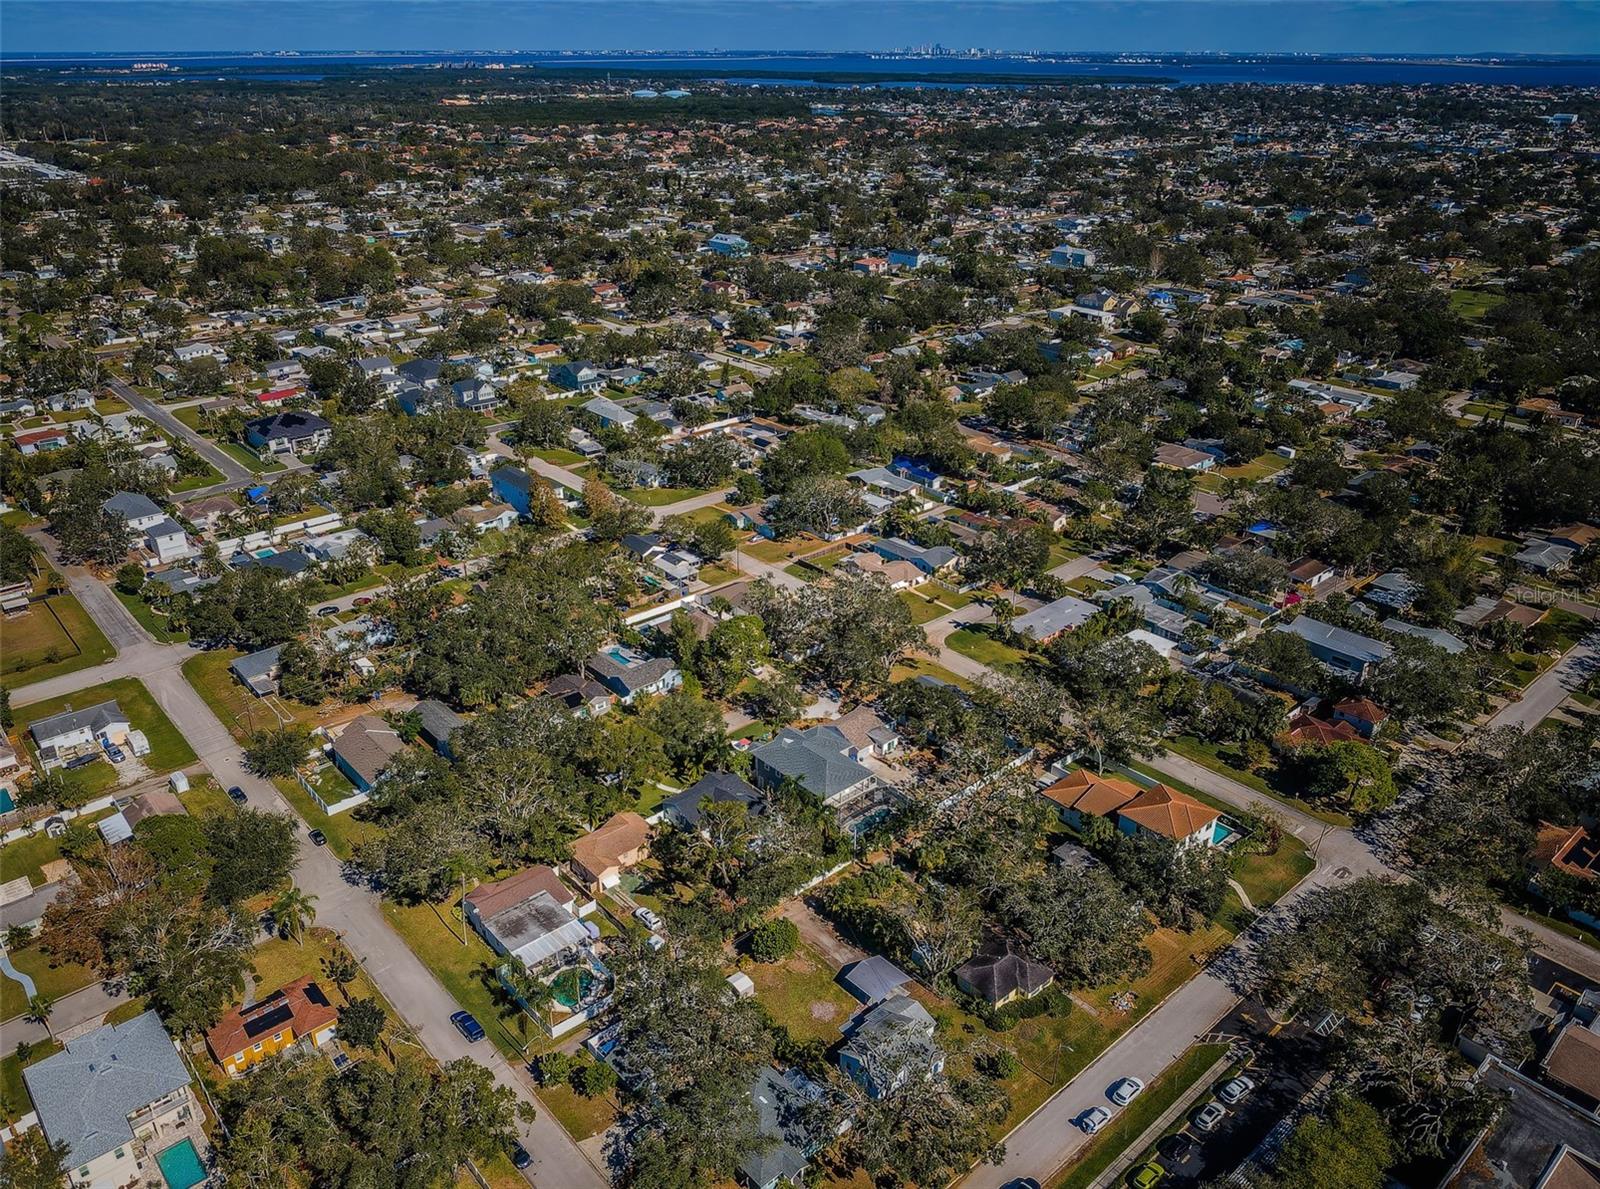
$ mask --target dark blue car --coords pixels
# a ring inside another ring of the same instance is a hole
[[[469,1042],[475,1043],[485,1038],[485,1031],[473,1015],[465,1011],[458,1011],[451,1016],[451,1021]]]

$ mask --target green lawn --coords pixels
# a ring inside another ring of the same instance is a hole
[[[858,1008],[856,1000],[835,981],[836,972],[826,958],[812,947],[803,942],[789,958],[773,963],[763,963],[745,959],[739,966],[756,984],[756,998],[776,1022],[784,1026],[796,1042],[818,1039],[830,1046],[840,1039],[842,1026]]]
[[[947,645],[952,649],[982,664],[995,668],[1007,668],[1027,665],[1031,655],[997,640],[988,624],[972,628],[961,628],[951,633],[946,640]]]
[[[218,442],[217,445],[225,452],[257,474],[273,473],[285,469],[284,464],[274,460],[264,459],[240,444],[232,442]]]
[[[325,813],[297,781],[291,778],[273,778],[273,782],[309,829],[321,829],[326,836],[329,849],[341,859],[350,859],[357,845],[380,836],[381,828],[374,824],[358,820],[352,816],[354,810],[332,815]]]
[[[633,502],[646,507],[661,507],[706,494],[709,489],[662,487],[657,488],[635,488],[624,490],[618,493]]]
[[[113,591],[118,599],[123,604],[146,631],[159,641],[166,643],[182,642],[188,639],[187,632],[172,631],[169,627],[167,617],[153,608],[140,597],[128,594],[124,591],[113,587]]]
[[[550,463],[563,467],[570,467],[582,464],[586,461],[583,456],[574,451],[557,447],[546,447],[531,451],[532,455]]]
[[[539,1088],[537,1096],[566,1131],[576,1139],[583,1140],[599,1134],[615,1122],[618,1112],[616,1093],[600,1098],[586,1098],[565,1084]]]
[[[913,623],[919,626],[948,613],[952,609],[921,593],[921,588],[898,591],[896,596],[909,608]]]
[[[804,533],[791,538],[777,539],[758,538],[740,547],[740,551],[769,564],[776,564],[792,560],[797,556],[817,550],[824,544],[820,539]]]
[[[181,494],[222,482],[224,477],[220,472],[207,463],[205,473],[186,476],[169,486],[169,490],[173,495]]]
[[[198,653],[184,662],[181,670],[185,678],[233,735],[242,742],[252,731],[280,726],[280,719],[267,704],[247,691],[230,672],[229,665],[243,653],[233,649],[221,649]],[[299,722],[308,723],[316,718],[316,708],[281,699],[273,699],[273,703]]]
[[[84,709],[108,700],[116,700],[128,716],[132,727],[144,732],[150,744],[150,752],[140,760],[152,773],[165,773],[195,762],[196,754],[137,677],[125,677],[20,708],[16,712],[18,731],[23,731],[31,723],[71,708]],[[95,764],[74,775],[110,768],[110,764]],[[114,772],[106,787],[115,781]]]
[[[203,424],[203,415],[199,405],[192,405],[169,410],[175,418],[191,429],[200,432]]]
[[[1082,1149],[1072,1164],[1049,1182],[1050,1189],[1088,1189],[1107,1168],[1189,1089],[1193,1087],[1227,1052],[1226,1045],[1201,1045],[1192,1048],[1162,1074],[1132,1104],[1116,1113],[1111,1122]]]
[[[179,795],[181,801],[188,813],[199,819],[232,815],[237,809],[217,781],[208,776],[193,779],[189,790]]]
[[[8,1123],[13,1122],[33,1109],[22,1075],[25,1065],[33,1065],[60,1051],[62,1046],[54,1041],[46,1041],[35,1046],[25,1064],[14,1051],[0,1060],[0,1116]]]
[[[6,620],[4,631],[5,642],[0,667],[0,675],[9,687],[14,688],[92,667],[114,658],[115,650],[75,597],[65,592],[35,603],[27,614]]]
[[[33,979],[38,993],[54,1001],[97,981],[94,971],[71,962],[53,964],[53,959],[35,944],[8,953],[16,968]],[[4,975],[0,975],[0,1020],[9,1020],[23,1014],[28,1006],[21,984]]]
[[[1455,289],[1450,292],[1449,299],[1452,310],[1467,321],[1480,321],[1490,311],[1503,304],[1507,297],[1502,293],[1470,289]]]
[[[50,837],[42,828],[34,833],[6,844],[0,851],[0,868],[8,880],[25,874],[36,887],[46,882],[42,868],[47,864],[61,858],[61,839]],[[74,819],[75,824],[90,825],[111,814],[114,808],[109,807]]]
[[[1349,816],[1303,800],[1272,784],[1260,776],[1229,764],[1228,758],[1231,753],[1228,745],[1213,743],[1186,735],[1165,739],[1164,743],[1172,751],[1235,781],[1271,800],[1280,801],[1329,824],[1345,827],[1352,825],[1353,819]],[[1167,779],[1156,773],[1158,779]]]
[[[928,675],[955,687],[969,690],[973,688],[973,683],[968,679],[950,670],[937,662],[927,658],[918,656],[910,656],[896,663],[891,670],[890,677],[891,683]]]

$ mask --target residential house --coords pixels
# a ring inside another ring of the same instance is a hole
[[[82,755],[94,753],[98,747],[109,745],[131,745],[134,732],[129,719],[116,700],[110,700],[79,710],[70,710],[40,719],[31,724],[29,731],[45,771],[63,766]]]
[[[1084,626],[1101,608],[1076,596],[1066,595],[1016,618],[1011,625],[1011,630],[1021,636],[1041,644],[1047,643],[1063,633]]]
[[[287,411],[248,421],[245,427],[246,440],[249,445],[273,455],[291,455],[297,457],[314,453],[326,447],[332,439],[332,424],[315,413],[303,411]]]
[[[750,251],[750,244],[745,238],[734,233],[724,232],[712,235],[707,243],[707,247],[715,254],[733,257],[742,257],[748,255]]]
[[[243,1006],[229,1010],[206,1034],[206,1044],[213,1058],[230,1077],[241,1076],[253,1066],[302,1042],[318,1049],[334,1037],[339,1013],[314,977],[307,974]]]
[[[617,428],[625,430],[631,429],[638,420],[638,415],[606,396],[597,396],[581,405],[582,410],[594,416],[599,422],[602,428]]]
[[[189,1070],[153,1009],[120,1024],[102,1026],[66,1042],[63,1050],[23,1069],[21,1074],[46,1139],[67,1145],[67,1183],[75,1188],[107,1189],[161,1180],[155,1156],[189,1131],[198,1133],[201,1109],[191,1093]]]
[[[613,693],[625,704],[630,704],[640,696],[670,692],[682,685],[682,674],[675,662],[668,658],[650,657],[626,646],[614,645],[589,658],[586,667],[593,677]]]
[[[137,795],[123,803],[110,815],[95,823],[104,842],[110,846],[129,840],[140,822],[152,817],[167,815],[183,815],[188,812],[175,792],[165,788],[157,788]]]
[[[574,715],[596,718],[610,710],[618,698],[607,687],[588,677],[578,674],[566,674],[552,679],[546,686],[543,692],[545,696],[558,700]]]
[[[1091,250],[1067,244],[1063,244],[1053,248],[1048,262],[1054,267],[1066,269],[1083,269],[1093,267],[1096,261],[1096,254]]]
[[[880,580],[891,590],[897,591],[911,588],[925,581],[925,574],[909,561],[888,561],[876,552],[856,552],[848,555],[840,564],[840,568]]]
[[[954,549],[948,546],[936,546],[924,548],[902,538],[875,539],[870,545],[873,550],[888,560],[908,561],[923,573],[931,577],[954,568],[959,560],[959,556]]]
[[[587,943],[590,934],[575,912],[575,895],[561,882],[554,868],[539,864],[500,880],[478,886],[466,895],[464,902],[467,922],[497,954],[518,960],[531,971],[535,970],[570,949]]]
[[[843,733],[830,724],[798,731],[787,727],[773,739],[750,752],[754,782],[761,788],[776,789],[787,779],[795,780],[824,803],[836,805],[844,803],[872,786],[876,780],[871,771],[846,754],[853,746]]]
[[[1364,739],[1369,741],[1377,736],[1389,717],[1388,713],[1370,699],[1363,697],[1350,697],[1337,702],[1333,709],[1334,721],[1346,723]]]
[[[14,434],[12,439],[20,453],[26,456],[64,448],[68,445],[70,438],[66,430],[59,428],[51,428]]]
[[[838,1057],[840,1068],[873,1100],[893,1093],[913,1078],[942,1072],[946,1058],[933,1039],[935,1020],[919,1002],[902,992],[880,1001],[865,1009],[852,1023]]]
[[[465,720],[443,703],[433,699],[423,699],[413,708],[419,722],[418,738],[442,757],[452,760],[456,758],[451,746],[451,738],[464,724]]]
[[[526,518],[532,515],[533,498],[532,493],[537,486],[549,487],[543,478],[534,476],[520,466],[505,466],[495,469],[490,476],[490,486],[496,498],[513,508],[519,516]]]
[[[992,1007],[1000,1007],[1012,1002],[1034,998],[1054,983],[1054,973],[1049,967],[1027,956],[1010,939],[992,935],[974,957],[956,969],[954,977],[958,987],[969,994],[982,999]]]
[[[499,407],[502,401],[499,391],[494,385],[483,379],[470,378],[454,382],[450,388],[452,401],[456,408],[474,412],[487,413]]]
[[[1235,831],[1221,821],[1221,813],[1185,794],[1161,784],[1142,789],[1129,781],[1078,769],[1040,791],[1042,796],[1056,804],[1063,822],[1081,831],[1091,816],[1111,819],[1121,832],[1130,836],[1153,834],[1169,839],[1181,848],[1198,845],[1211,846],[1222,844]]]
[[[580,887],[592,895],[617,886],[626,870],[643,860],[648,853],[649,827],[644,818],[630,810],[614,815],[598,828],[571,843],[568,869]]]
[[[746,1189],[778,1189],[779,1185],[803,1186],[809,1160],[829,1141],[827,1130],[816,1127],[816,1105],[822,1101],[823,1091],[796,1068],[781,1072],[763,1064],[752,1085],[749,1094],[755,1106],[758,1132],[762,1142],[741,1158],[735,1170],[736,1181]]]
[[[1367,636],[1318,621],[1304,615],[1290,622],[1277,624],[1274,630],[1295,634],[1305,641],[1313,657],[1331,668],[1364,680],[1372,668],[1392,655],[1392,648],[1387,644]]]
[[[1541,822],[1530,856],[1531,865],[1539,872],[1552,869],[1575,880],[1594,885],[1600,882],[1600,835],[1584,825],[1557,825]],[[1570,907],[1567,915],[1591,928],[1600,928],[1600,915]],[[1539,893],[1539,881],[1535,878],[1529,886]]]
[[[1471,1091],[1498,1107],[1439,1182],[1440,1189],[1504,1189],[1508,1186],[1527,1186],[1533,1189],[1590,1189],[1600,1183],[1600,1120],[1595,1113],[1531,1076],[1522,1074],[1489,1054],[1470,1081]]]
[[[872,757],[884,757],[899,751],[901,740],[887,720],[874,707],[863,705],[826,724],[845,738],[847,744],[843,753],[854,761]]]
[[[870,955],[843,968],[837,978],[841,986],[864,1004],[873,1004],[902,993],[904,987],[911,982],[911,977],[888,959],[880,955]]]
[[[556,365],[550,369],[549,379],[552,384],[565,390],[586,393],[599,393],[606,385],[605,379],[593,363],[586,361],[576,361]]]
[[[1217,460],[1214,455],[1173,443],[1159,443],[1154,451],[1153,464],[1175,469],[1196,472],[1208,471],[1214,468]]]
[[[1513,560],[1523,568],[1536,573],[1549,575],[1567,570],[1576,554],[1574,550],[1547,540],[1532,540],[1513,556]]]
[[[331,746],[328,753],[335,767],[346,776],[360,793],[369,793],[381,778],[393,758],[406,748],[397,731],[377,715],[368,714],[359,717],[348,724]]]
[[[708,803],[736,803],[744,806],[749,817],[764,816],[769,803],[768,796],[735,774],[723,772],[708,772],[690,787],[667,798],[661,805],[667,821],[679,829],[698,832],[701,828],[702,810]]]
[[[281,674],[280,657],[282,645],[275,645],[235,659],[229,666],[230,672],[257,697],[264,697],[278,693],[278,681]]]

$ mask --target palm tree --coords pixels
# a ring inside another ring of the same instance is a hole
[[[25,1017],[28,1021],[47,1027],[49,1018],[53,1011],[55,1004],[53,997],[43,994],[35,994],[29,999]]]
[[[304,930],[315,920],[316,913],[314,906],[317,897],[290,885],[278,898],[271,907],[270,914],[275,928],[293,938],[302,946]]]

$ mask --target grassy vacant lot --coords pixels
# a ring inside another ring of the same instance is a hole
[[[539,1098],[566,1131],[576,1139],[583,1140],[599,1134],[615,1122],[619,1108],[616,1093],[596,1098],[586,1098],[566,1084],[549,1086],[541,1086],[538,1091]]]
[[[1195,1085],[1227,1052],[1225,1045],[1200,1045],[1192,1048],[1162,1074],[1133,1104],[1117,1113],[1113,1120],[1084,1147],[1072,1164],[1049,1182],[1050,1189],[1086,1189],[1136,1140],[1189,1089]]]
[[[891,683],[923,676],[930,676],[950,685],[969,690],[973,688],[973,683],[968,679],[954,672],[937,662],[927,658],[913,655],[903,659],[895,664],[891,670],[890,677]]]
[[[657,488],[636,488],[624,490],[618,493],[631,501],[646,507],[661,507],[706,494],[709,489],[662,487]]]
[[[15,967],[32,978],[39,994],[55,1000],[95,983],[96,977],[91,969],[69,962],[57,964],[34,943],[22,949],[10,951],[9,956]],[[21,984],[5,976],[0,976],[0,1020],[9,1020],[23,1014],[28,1006]]]
[[[182,642],[188,639],[187,632],[175,631],[170,628],[167,616],[157,611],[142,599],[119,589],[113,588],[113,593],[147,632],[159,641],[166,643]]]
[[[236,442],[217,442],[217,446],[256,474],[262,474],[276,472],[285,469],[283,464],[275,460],[263,459],[247,448]]]
[[[993,668],[1023,667],[1030,662],[1029,654],[1006,644],[997,638],[991,625],[979,625],[971,628],[961,628],[951,633],[945,641],[948,646],[975,661]]]
[[[740,551],[769,564],[777,564],[791,561],[801,555],[820,550],[826,543],[819,538],[803,533],[790,538],[771,540],[763,538],[753,539],[750,543],[740,546]]]
[[[1479,321],[1490,311],[1502,304],[1507,299],[1503,293],[1471,289],[1456,289],[1451,291],[1449,299],[1453,311],[1463,318],[1470,321]]]
[[[233,735],[242,741],[255,730],[278,727],[281,721],[274,707],[305,725],[316,719],[316,708],[277,698],[271,699],[271,705],[249,693],[230,672],[229,665],[243,653],[233,649],[221,649],[197,653],[182,664],[183,676]]]
[[[786,1027],[792,1039],[801,1042],[817,1039],[830,1046],[841,1038],[841,1027],[861,1005],[835,981],[836,971],[828,960],[810,945],[802,943],[788,959],[773,963],[742,961],[739,966],[756,984],[758,1000],[776,1022]]]
[[[1282,802],[1300,811],[1332,825],[1347,827],[1353,822],[1349,816],[1298,798],[1289,790],[1256,774],[1234,766],[1228,762],[1231,752],[1227,745],[1213,743],[1186,735],[1165,739],[1165,744],[1172,751],[1235,781],[1268,799]],[[1155,774],[1158,779],[1167,780],[1163,775]]]
[[[18,733],[25,731],[29,724],[70,709],[84,709],[109,700],[116,700],[128,717],[133,728],[144,732],[150,744],[150,753],[142,758],[143,764],[153,773],[165,773],[195,762],[196,754],[138,678],[126,677],[26,706],[16,711]],[[108,780],[100,775],[101,768],[111,771],[110,764],[94,764],[74,775],[86,775],[85,786],[102,779],[108,788],[115,782],[114,771]]]
[[[13,688],[91,667],[111,659],[116,651],[72,594],[61,594],[35,603],[27,613],[7,620],[4,627],[5,644],[0,662],[0,676]]]
[[[572,450],[556,447],[544,447],[531,451],[532,455],[552,464],[564,467],[571,467],[584,464],[585,460],[583,456]]]

